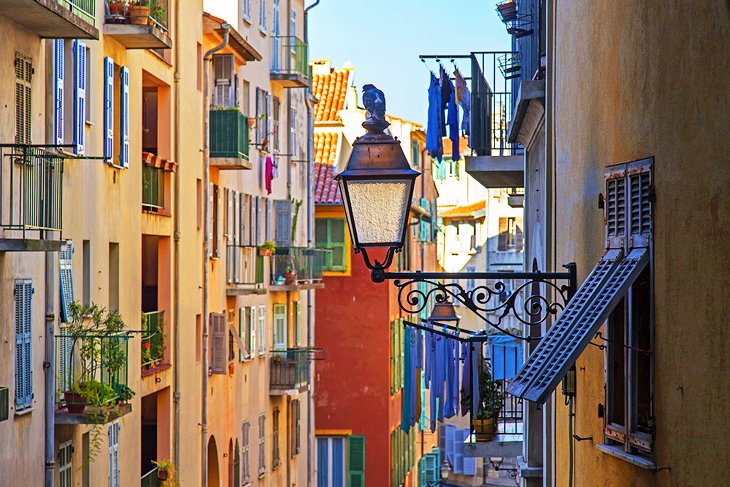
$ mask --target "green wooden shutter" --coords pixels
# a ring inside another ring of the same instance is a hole
[[[346,249],[345,228],[345,224],[344,219],[338,218],[333,219],[329,219],[328,226],[328,245],[331,250],[331,270],[343,271],[346,270],[346,257],[345,253]]]
[[[365,440],[364,436],[358,435],[350,435],[348,438],[348,487],[365,487]]]

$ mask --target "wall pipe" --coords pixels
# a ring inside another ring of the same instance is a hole
[[[175,466],[180,466],[180,400],[181,394],[179,389],[180,381],[180,367],[176,361],[180,355],[180,336],[179,332],[180,315],[180,208],[181,174],[177,173],[174,177],[174,190],[173,213],[174,226],[173,243],[174,247],[173,264],[174,279],[173,284],[173,322],[176,326],[173,335],[173,427],[172,432],[173,454],[173,462]],[[180,164],[180,106],[181,100],[180,85],[181,75],[179,70],[181,57],[180,40],[180,2],[175,2],[175,44],[178,48],[174,49],[175,60],[174,83],[174,126],[173,159]]]
[[[222,23],[223,37],[222,43],[209,50],[205,53],[203,62],[204,76],[204,118],[203,122],[204,142],[203,150],[204,158],[203,182],[204,186],[204,216],[203,257],[203,314],[202,319],[203,323],[202,342],[202,378],[201,395],[202,399],[201,416],[201,487],[207,487],[207,478],[208,460],[207,455],[208,405],[208,308],[209,260],[210,238],[208,227],[211,218],[210,211],[210,141],[209,126],[210,104],[209,100],[210,94],[210,64],[213,54],[228,46],[230,29],[228,23]]]

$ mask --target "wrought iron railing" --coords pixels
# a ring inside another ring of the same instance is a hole
[[[151,312],[142,312],[141,364],[143,368],[151,368],[161,362],[164,357],[165,345],[164,322],[164,311],[155,311]]]
[[[310,383],[309,366],[311,358],[311,351],[304,349],[291,348],[286,350],[272,352],[270,372],[270,388],[287,390],[304,388]]]
[[[311,78],[311,69],[308,62],[308,45],[303,41],[294,36],[274,36],[272,40],[273,54],[271,70],[273,74],[284,75],[300,75],[306,78]]]
[[[0,200],[2,204],[0,211],[0,227],[9,230],[20,230],[24,239],[28,231],[62,231],[62,202],[64,161],[62,156],[48,149],[51,147],[11,144],[2,144],[0,148]]]
[[[71,13],[81,18],[86,22],[92,25],[95,25],[95,14],[96,0],[55,0],[57,4],[65,8],[69,9]]]
[[[141,25],[152,25],[166,31],[168,30],[169,5],[168,0],[139,0],[131,4],[117,0],[106,0],[108,14],[106,18],[106,23],[123,23]],[[81,0],[73,0],[78,3]],[[83,0],[84,2],[93,0]]]
[[[163,170],[152,166],[143,165],[142,192],[142,204],[143,208],[152,211],[157,211],[164,208],[164,179],[165,175]]]
[[[157,474],[158,470],[158,467],[154,467],[154,468],[147,472],[141,476],[140,487],[158,487],[160,484]]]
[[[291,285],[311,283],[322,279],[322,274],[326,258],[327,251],[323,249],[296,247],[277,247],[275,254],[271,257],[271,274],[272,284],[277,285]]]
[[[264,284],[264,260],[263,256],[259,255],[258,249],[254,246],[232,245],[228,245],[226,251],[226,281],[229,286],[254,286]]]
[[[61,408],[77,405],[86,405],[103,406],[119,399],[127,400],[126,394],[128,381],[128,342],[131,337],[127,332],[119,332],[103,334],[72,334],[63,330],[55,336],[56,354],[56,405]]]

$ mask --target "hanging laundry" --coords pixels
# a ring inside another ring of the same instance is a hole
[[[441,96],[441,113],[447,110],[448,103],[453,93],[453,86],[451,82],[448,74],[445,69],[441,65],[440,70],[440,76],[439,80]],[[446,119],[442,118],[442,133],[445,137],[446,133]]]
[[[278,169],[279,165],[278,156],[274,155],[272,159],[272,164],[273,168],[272,171],[272,175],[273,179],[278,178]]]
[[[428,92],[428,102],[426,148],[430,156],[440,162],[443,154],[442,138],[443,134],[442,126],[443,114],[441,96],[441,92],[438,80],[432,72]]]
[[[443,416],[446,418],[452,418],[455,414],[455,401],[458,400],[453,393],[455,379],[454,374],[455,370],[454,357],[454,340],[446,338],[444,341],[445,373],[445,380],[444,401]]]
[[[457,68],[454,73],[458,105],[461,105],[463,112],[461,128],[464,135],[470,136],[470,119],[471,99],[471,95],[467,85],[466,81]]]
[[[265,185],[267,194],[271,194],[272,190],[273,168],[273,162],[271,156],[267,155],[265,159]]]
[[[404,327],[403,340],[403,349],[404,353],[403,358],[403,387],[401,397],[402,402],[401,407],[402,416],[401,417],[401,429],[407,433],[410,428],[410,396],[412,387],[410,370],[411,366],[411,349],[410,341],[411,330],[408,326]]]
[[[462,344],[462,354],[463,362],[461,388],[461,407],[462,416],[468,414],[471,409],[470,399],[471,393],[471,379],[472,373],[471,369],[472,361],[471,354],[472,347],[471,343],[467,342]]]
[[[452,160],[457,162],[460,158],[459,141],[460,137],[459,124],[459,117],[458,106],[455,99],[455,95],[452,87],[447,106],[447,119],[449,130],[449,136],[451,140],[452,148]],[[452,86],[451,80],[447,80],[448,84]]]

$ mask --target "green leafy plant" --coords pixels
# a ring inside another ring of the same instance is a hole
[[[258,247],[259,250],[263,250],[272,252],[273,254],[276,250],[276,246],[273,242],[269,241],[266,241],[266,242]]]
[[[302,199],[297,200],[292,198],[292,204],[294,208],[294,214],[292,219],[291,238],[292,243],[294,242],[296,235],[296,231],[298,219],[300,208],[302,204]]]
[[[480,398],[476,415],[476,419],[490,419],[497,420],[504,402],[504,396],[499,383],[491,378],[487,365],[484,363],[479,365],[479,390]]]

